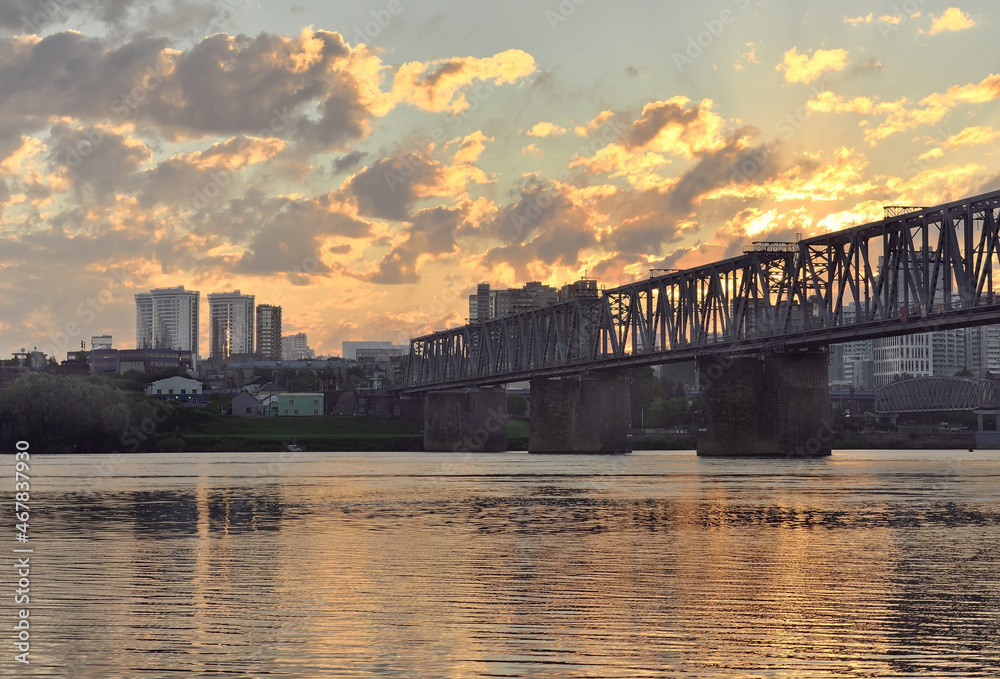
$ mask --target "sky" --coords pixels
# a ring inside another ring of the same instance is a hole
[[[208,354],[207,293],[237,290],[283,308],[283,334],[305,332],[318,355],[339,355],[343,339],[396,341],[463,324],[477,283],[514,288],[534,279],[557,287],[588,275],[607,288],[645,277],[652,268],[683,268],[733,256],[754,240],[791,240],[881,219],[883,205],[932,205],[1000,188],[1000,54],[994,48],[1000,14],[994,2],[912,0],[886,2],[511,0],[503,3],[447,0],[5,0],[0,6],[0,355],[35,346],[61,359],[93,335],[113,334],[116,348],[135,347],[135,292],[180,285],[202,292],[201,354]]]

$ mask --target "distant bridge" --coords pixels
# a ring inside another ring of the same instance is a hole
[[[1000,410],[1000,383],[994,380],[970,379],[951,377],[922,377],[899,381],[877,389],[875,393],[875,412],[881,415],[930,412]]]
[[[697,359],[702,386],[700,404],[707,430],[698,438],[698,455],[830,455],[832,435],[825,346],[835,343],[1000,322],[1000,299],[994,292],[994,275],[1000,275],[1000,191],[932,207],[887,209],[883,220],[790,243],[757,243],[740,256],[681,271],[664,271],[646,280],[606,290],[600,297],[571,299],[547,307],[451,329],[412,339],[404,393],[425,395],[424,448],[430,450],[505,450],[507,443],[504,393],[488,387],[531,379],[529,450],[536,452],[626,452],[631,449],[628,373],[623,368]]]
[[[994,293],[994,275],[1000,275],[1000,190],[934,207],[887,210],[883,220],[790,243],[760,243],[740,256],[606,290],[599,298],[574,299],[538,309],[413,338],[404,392],[421,393],[448,388],[496,385],[532,378],[574,375],[596,370],[690,360],[708,354],[747,354],[815,348],[841,342],[1000,322],[1000,299]]]

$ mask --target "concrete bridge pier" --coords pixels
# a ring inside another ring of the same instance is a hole
[[[503,387],[433,392],[425,394],[424,413],[423,446],[425,451],[488,452],[504,452],[508,448],[506,391]]]
[[[529,423],[529,453],[589,453],[622,454],[631,453],[631,418],[628,370],[607,370],[591,372],[580,376],[560,378],[536,378],[531,380]]]
[[[699,406],[705,420],[706,431],[699,436],[696,449],[699,456],[813,457],[831,454],[832,422],[827,373],[828,353],[824,350],[772,352],[756,357],[734,357],[722,355],[707,355],[698,359],[700,390]]]

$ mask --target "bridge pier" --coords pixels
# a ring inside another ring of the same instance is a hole
[[[827,370],[828,355],[825,350],[765,353],[762,357],[732,357],[721,355],[710,355],[699,358],[700,409],[706,420],[706,432],[699,436],[697,446],[698,456],[812,457],[831,454],[832,422]]]
[[[425,395],[423,445],[425,451],[504,452],[508,448],[506,390],[501,387],[450,391],[429,392]]]
[[[563,378],[536,378],[531,380],[529,423],[529,453],[590,453],[623,454],[631,452],[631,418],[628,370],[608,370],[588,373],[583,375]]]

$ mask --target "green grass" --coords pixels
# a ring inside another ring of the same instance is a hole
[[[386,418],[339,416],[278,417],[272,418],[209,415],[195,418],[187,431],[204,435],[236,435],[266,437],[348,436],[382,436],[416,435],[422,433],[422,422],[405,421]]]
[[[218,415],[191,410],[180,426],[185,451],[280,451],[286,443],[295,442],[308,451],[420,450],[422,444],[422,422],[415,422],[373,417],[327,416],[263,418]]]

